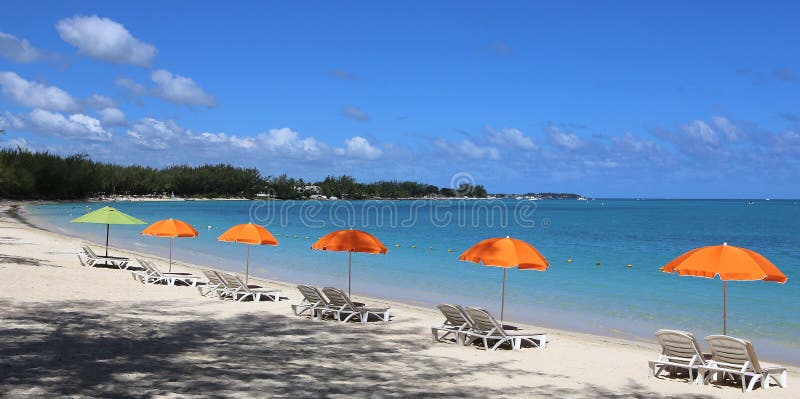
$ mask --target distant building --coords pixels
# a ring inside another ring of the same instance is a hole
[[[319,194],[321,190],[319,186],[313,185],[307,185],[300,187],[295,187],[296,191],[301,192],[313,194]]]

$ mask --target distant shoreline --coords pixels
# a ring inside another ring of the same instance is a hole
[[[37,204],[72,202],[112,203],[119,202],[181,202],[204,201],[316,201],[325,202],[348,201],[412,201],[416,200],[433,201],[461,200],[465,201],[476,200],[516,200],[512,197],[454,197],[436,198],[414,197],[392,198],[338,199],[323,199],[299,198],[295,199],[287,198],[263,198],[225,197],[199,198],[153,198],[135,197],[123,199],[114,199],[89,197],[87,198],[45,199],[14,199],[0,198],[0,200],[9,203],[18,203],[26,205]],[[601,201],[738,201],[759,203],[764,202],[778,202],[795,201],[800,202],[800,198],[776,198],[764,199],[742,198],[670,198],[604,197],[586,197],[587,201],[596,202]],[[576,201],[576,198],[541,198],[536,200],[522,199],[517,201],[556,201],[565,202]]]

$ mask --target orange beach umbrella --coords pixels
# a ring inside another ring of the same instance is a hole
[[[349,252],[348,295],[351,293],[352,269],[352,252],[358,252],[376,254],[385,254],[387,249],[381,241],[371,234],[363,231],[351,229],[345,229],[332,232],[321,238],[311,246],[311,250],[319,250]]]
[[[218,241],[242,243],[247,244],[246,279],[245,283],[248,284],[249,274],[250,245],[270,245],[277,246],[278,242],[272,234],[265,228],[259,225],[248,223],[234,226],[230,228],[218,237]]]
[[[171,273],[172,257],[172,246],[173,238],[191,238],[196,237],[199,233],[189,224],[180,220],[171,219],[168,219],[155,222],[143,230],[140,234],[157,237],[166,237],[170,238],[170,253],[169,270]]]
[[[530,269],[544,271],[548,268],[549,263],[536,248],[526,242],[508,237],[502,238],[492,238],[484,240],[474,245],[459,256],[459,260],[472,262],[488,266],[503,267],[503,279],[501,299],[501,307],[500,318],[502,324],[504,309],[504,301],[506,274],[507,268]]]
[[[723,334],[727,333],[726,281],[752,281],[759,280],[785,283],[788,279],[781,271],[768,260],[757,252],[747,249],[728,245],[724,243],[722,245],[702,247],[687,252],[667,264],[660,269],[664,272],[677,274],[683,276],[690,276],[703,277],[712,279],[719,276],[723,283]]]

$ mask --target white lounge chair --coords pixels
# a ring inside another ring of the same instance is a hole
[[[223,299],[227,296],[232,296],[232,292],[235,290],[225,284],[216,272],[212,270],[203,270],[203,273],[209,281],[203,286],[198,287],[198,290],[202,296],[211,295],[211,298],[215,296],[220,299]]]
[[[441,304],[437,307],[446,319],[441,326],[435,326],[431,328],[434,341],[439,342],[450,334],[454,335],[458,345],[464,345],[464,341],[468,332],[473,329],[473,323],[461,305]],[[439,332],[444,332],[443,336],[439,336]]]
[[[521,345],[523,341],[542,348],[546,347],[547,338],[546,334],[540,333],[531,333],[520,329],[510,328],[503,328],[507,326],[501,326],[489,312],[483,309],[468,307],[466,309],[467,315],[473,320],[473,327],[469,334],[481,339],[485,350],[489,351],[489,341],[498,341],[490,350],[495,350],[501,345],[506,342],[512,343],[512,348],[516,351],[521,349]]]
[[[247,285],[241,280],[239,276],[223,272],[217,272],[217,274],[223,282],[227,285],[234,300],[240,302],[249,297],[256,301],[260,301],[262,296],[266,297],[274,301],[278,301],[282,292],[278,289],[272,289],[254,285]]]
[[[706,359],[710,359],[710,354],[703,354],[699,344],[692,333],[682,331],[662,329],[654,333],[662,348],[662,352],[657,359],[649,362],[651,376],[658,377],[665,371],[669,371],[671,376],[675,376],[677,370],[682,369],[687,370],[690,383],[694,380],[698,367],[707,365]]]
[[[337,288],[329,287],[325,287],[322,291],[329,300],[329,308],[324,312],[333,314],[335,318],[343,323],[355,318],[364,323],[368,322],[369,316],[373,315],[388,323],[390,319],[389,307],[368,307],[361,304],[354,303],[345,292]]]
[[[735,380],[735,375],[741,376],[742,392],[750,392],[759,381],[763,389],[768,389],[771,380],[776,382],[782,388],[787,386],[787,369],[781,366],[760,362],[750,341],[723,335],[711,335],[705,338],[711,347],[712,353],[712,358],[707,365],[698,368],[700,374],[705,376],[702,380],[704,384],[714,381],[721,384],[729,376]],[[750,380],[749,385],[746,379]]]
[[[126,270],[132,265],[132,260],[126,257],[104,256],[97,255],[89,246],[83,246],[82,251],[78,253],[78,257],[82,264],[92,267],[96,267],[96,265],[110,265]]]
[[[163,282],[170,286],[174,286],[177,282],[181,282],[187,285],[196,286],[200,278],[201,277],[187,273],[170,272],[166,273],[162,272],[152,262],[141,259],[136,259],[144,269],[143,271],[133,273],[134,278],[145,284],[153,284]]]
[[[308,311],[312,318],[317,318],[319,313],[320,316],[324,314],[329,308],[330,303],[324,296],[317,287],[305,285],[298,285],[297,287],[303,296],[303,300],[298,304],[294,304],[291,306],[294,314],[298,316]]]

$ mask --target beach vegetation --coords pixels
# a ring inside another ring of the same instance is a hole
[[[488,196],[486,190],[482,185],[461,184],[458,188],[440,188],[434,185],[410,181],[384,180],[368,183],[359,182],[354,177],[345,175],[329,176],[318,182],[291,177],[284,173],[263,177],[258,169],[238,167],[227,164],[177,165],[160,168],[136,165],[122,165],[92,161],[86,154],[63,156],[44,151],[31,151],[27,149],[0,149],[0,197],[15,199],[79,199],[98,196],[156,196],[173,195],[179,197],[255,197],[260,193],[268,193],[269,198],[284,199],[305,199],[320,195],[326,198],[355,199],[444,198],[466,197],[479,198]]]

